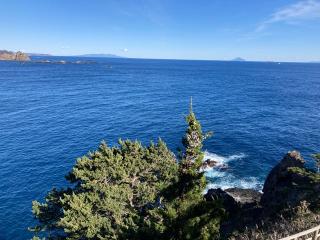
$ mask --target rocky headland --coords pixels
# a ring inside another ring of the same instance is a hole
[[[251,239],[259,239],[263,240],[272,239],[277,239],[309,228],[320,224],[320,175],[314,171],[305,167],[305,162],[300,153],[296,151],[292,151],[287,153],[283,158],[270,172],[264,184],[262,193],[252,189],[244,189],[236,188],[221,190],[223,189],[210,189],[205,196],[207,201],[220,200],[224,206],[228,214],[228,218],[221,228],[222,235],[226,239],[237,239],[242,240]]]
[[[52,55],[46,54],[26,53],[24,53],[20,51],[16,52],[5,50],[0,50],[0,61],[17,61],[24,62],[28,61],[28,62],[32,61],[34,63],[56,64],[92,64],[96,63],[95,61],[91,60],[74,60],[76,61],[58,60],[53,58],[49,59],[44,59],[44,57],[52,57]],[[36,58],[32,60],[31,57],[41,57],[40,59]]]
[[[22,52],[18,51],[19,52],[15,52],[4,50],[0,50],[0,60],[7,61],[29,61],[31,60],[29,56],[26,54]]]

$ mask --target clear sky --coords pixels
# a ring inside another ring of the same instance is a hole
[[[251,60],[302,61],[320,61],[320,0],[1,0],[0,5],[0,49],[15,50],[22,50],[27,52],[48,53],[59,55],[70,55],[90,53],[110,53],[128,57],[147,58],[204,59],[217,59],[224,60],[241,57]]]

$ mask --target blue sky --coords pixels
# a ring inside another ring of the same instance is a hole
[[[19,50],[30,52],[49,53],[59,55],[69,55],[89,53],[110,53],[128,57],[147,58],[201,59],[217,59],[224,60],[241,57],[251,60],[300,61],[320,61],[320,0],[196,0],[30,0],[26,1],[18,0],[0,1],[1,12],[0,17],[0,49]]]

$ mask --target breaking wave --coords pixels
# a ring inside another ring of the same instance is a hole
[[[225,157],[215,154],[216,153],[211,153],[207,151],[205,151],[204,154],[204,161],[207,160],[212,160],[216,162],[217,163],[216,165],[217,167],[227,165],[230,161],[242,159],[246,157],[248,157],[243,153],[232,155]]]
[[[215,167],[209,167],[203,170],[205,172],[205,176],[210,180],[207,186],[207,190],[211,188],[219,188],[224,189],[237,187],[240,188],[250,188],[258,190],[262,189],[263,184],[258,178],[254,177],[241,177],[233,175],[230,171],[228,164],[230,162],[243,159],[247,157],[247,155],[243,153],[227,156],[223,156],[206,151],[205,150],[204,161],[208,160],[212,160],[216,162]]]

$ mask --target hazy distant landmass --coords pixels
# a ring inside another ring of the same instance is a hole
[[[77,55],[76,57],[85,57],[100,58],[124,58],[124,57],[112,54],[85,54],[81,55]]]
[[[42,57],[43,56],[54,56],[50,54],[40,53],[26,53],[29,57],[36,56]]]
[[[232,61],[247,61],[245,59],[240,57],[237,57],[231,60]]]
[[[76,57],[84,57],[101,58],[122,58],[124,57],[112,54],[84,54],[80,55],[71,55],[69,56]],[[43,53],[27,53],[28,56],[33,57],[31,56],[40,57],[45,57],[56,56],[54,55]]]

